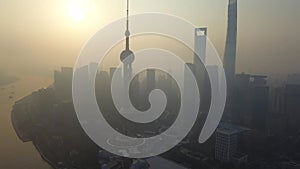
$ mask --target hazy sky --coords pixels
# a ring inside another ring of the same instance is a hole
[[[7,72],[28,74],[51,75],[53,70],[63,66],[73,66],[81,48],[93,33],[105,25],[125,15],[125,0],[34,0],[2,0],[0,3],[0,9],[1,13],[0,18],[0,69],[4,69]],[[300,73],[300,9],[300,0],[239,0],[238,5],[238,37],[237,72],[264,73]],[[215,45],[221,56],[223,56],[227,23],[227,0],[131,0],[131,13],[134,14],[146,12],[160,12],[167,13],[181,17],[196,25],[208,27],[208,36]],[[70,16],[70,8],[77,4],[82,9],[85,16],[83,20],[78,23],[74,17]]]

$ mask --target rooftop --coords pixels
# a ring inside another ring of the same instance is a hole
[[[229,123],[221,122],[218,127],[217,130],[217,131],[227,134],[237,134],[245,131],[250,130],[250,129],[236,125]]]

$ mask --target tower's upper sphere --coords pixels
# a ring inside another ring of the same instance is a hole
[[[130,64],[133,62],[135,57],[133,52],[131,50],[127,49],[125,49],[120,55],[120,59],[123,63]]]
[[[125,35],[127,37],[131,36],[130,35],[130,34],[129,30],[126,30]]]

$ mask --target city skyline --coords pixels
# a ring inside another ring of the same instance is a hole
[[[51,76],[53,69],[57,69],[62,66],[73,66],[79,53],[81,48],[91,35],[106,24],[114,20],[124,16],[124,10],[125,3],[116,3],[116,1],[107,2],[101,1],[86,1],[86,3],[93,7],[90,11],[85,13],[85,18],[80,22],[76,22],[69,16],[68,9],[75,2],[67,1],[61,2],[55,1],[39,3],[32,3],[28,2],[18,3],[14,1],[1,2],[1,7],[4,14],[2,21],[3,28],[1,32],[2,35],[1,50],[0,56],[3,61],[0,66],[5,71],[14,74],[33,74]],[[295,0],[284,1],[265,1],[263,2],[255,0],[250,2],[246,1],[240,1],[238,7],[239,7],[237,53],[237,72],[242,72],[264,74],[280,73],[284,74],[299,73],[300,71],[297,65],[299,50],[297,46],[300,40],[299,34],[300,22],[294,17],[300,14],[296,7],[300,2]],[[132,14],[144,12],[158,12],[169,13],[181,17],[198,26],[206,26],[210,30],[208,36],[215,45],[220,55],[223,56],[225,44],[227,19],[227,1],[217,2],[205,1],[193,1],[188,3],[181,1],[164,2],[156,3],[156,1],[152,1],[148,3],[133,1],[131,3],[132,9]],[[25,60],[37,66],[32,67],[28,64],[24,64]],[[17,15],[18,10],[24,13],[24,15]],[[32,7],[37,10],[32,11]],[[15,63],[11,65],[8,63]]]
[[[1,30],[0,35],[0,120],[1,125],[0,132],[4,139],[0,139],[0,168],[15,169],[63,169],[164,169],[168,168],[199,169],[292,169],[300,167],[300,60],[300,43],[299,0],[217,0],[177,0],[153,1],[129,0],[111,0],[51,0],[40,2],[32,0],[0,2],[0,10],[4,12],[0,17]],[[148,12],[156,12],[165,14],[143,14],[140,20],[134,15]],[[138,30],[140,24],[144,29]]]

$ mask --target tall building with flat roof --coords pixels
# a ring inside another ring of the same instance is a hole
[[[54,84],[53,84],[55,91],[56,96],[60,99],[65,100],[73,99],[72,98],[72,81],[73,69],[69,67],[63,67],[62,66],[61,71],[54,71]]]
[[[215,154],[215,158],[220,161],[223,162],[231,162],[233,156],[237,153],[238,139],[238,135],[242,132],[246,130],[246,128],[238,127],[240,126],[233,125],[229,123],[220,123],[218,128],[216,131],[216,137]]]
[[[231,99],[235,103],[232,106],[231,112],[230,118],[231,116],[231,122],[240,125],[246,126],[250,128],[262,131],[266,130],[266,122],[268,110],[269,100],[269,87],[266,82],[267,80],[267,76],[261,75],[254,75],[242,73],[243,74],[237,74],[235,78],[235,87],[234,94]]]
[[[155,77],[155,73],[156,75],[155,69],[147,69],[147,75],[146,73],[147,78],[146,76],[147,82],[147,92],[149,92],[155,89],[155,81],[156,83]]]
[[[223,162],[230,162],[231,160],[231,159],[236,152],[237,148],[237,144],[238,136],[237,132],[234,131],[229,129],[217,129],[216,134],[216,141],[215,154],[215,158],[220,161]]]
[[[287,118],[287,127],[289,132],[292,132],[299,131],[300,127],[300,122],[299,124],[300,118],[300,85],[288,84],[285,86],[284,99],[284,109],[285,115]]]

